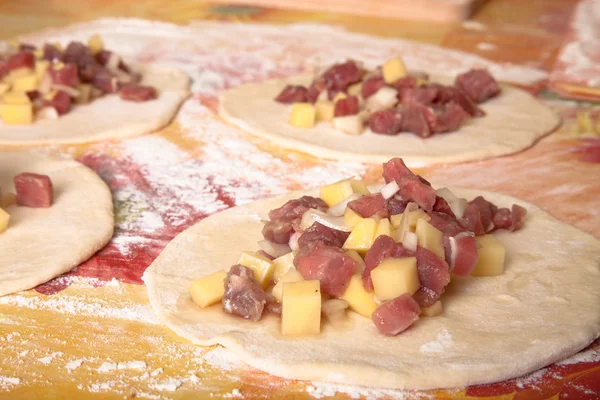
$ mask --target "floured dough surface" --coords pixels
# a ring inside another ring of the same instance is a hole
[[[0,157],[0,187],[3,193],[15,192],[13,181],[14,176],[24,172],[30,172],[48,175],[52,180],[54,191],[54,204],[49,208],[31,208],[12,205],[6,209],[11,218],[8,229],[0,235],[0,296],[32,288],[74,268],[87,259],[106,244],[112,236],[114,225],[112,197],[109,189],[96,173],[76,161],[46,157],[23,152],[1,152]]]
[[[414,389],[444,388],[499,381],[522,375],[573,354],[593,341],[600,332],[600,242],[590,235],[562,223],[533,205],[510,197],[488,192],[450,188],[457,196],[469,199],[481,195],[500,206],[509,206],[514,203],[527,207],[528,213],[524,229],[514,232],[499,231],[495,235],[507,248],[506,270],[502,276],[481,278],[454,278],[443,297],[444,313],[440,316],[422,319],[397,337],[387,337],[380,335],[371,320],[350,312],[345,327],[335,328],[325,323],[321,335],[291,338],[280,335],[280,318],[270,315],[255,323],[224,313],[220,304],[203,310],[192,303],[188,290],[190,281],[234,264],[242,250],[257,250],[257,241],[261,239],[261,219],[272,209],[280,206],[287,200],[315,192],[298,192],[233,208],[205,219],[176,237],[146,271],[143,278],[147,285],[150,301],[159,319],[179,335],[199,345],[220,344],[236,352],[251,366],[284,378],[324,381],[379,387]]]
[[[117,139],[145,134],[161,128],[169,123],[176,114],[181,103],[188,97],[189,77],[179,70],[155,65],[134,65],[134,70],[141,73],[143,77],[141,84],[156,87],[158,94],[158,99],[145,102],[122,101],[117,94],[107,95],[97,99],[86,105],[76,105],[66,114],[55,120],[39,119],[30,125],[4,125],[0,120],[0,146],[17,146],[68,143],[74,144],[100,140]]]
[[[401,157],[408,166],[415,167],[431,164],[476,160],[514,153],[529,147],[540,138],[554,130],[560,124],[560,117],[525,91],[504,84],[500,95],[479,105],[488,114],[480,118],[472,118],[457,131],[433,135],[425,139],[411,133],[402,133],[396,136],[375,134],[368,130],[362,135],[354,136],[346,134],[333,128],[330,122],[322,122],[310,129],[295,128],[289,124],[290,106],[273,100],[287,84],[309,85],[313,76],[306,74],[286,79],[247,84],[230,89],[222,93],[220,98],[219,113],[227,121],[250,133],[268,139],[276,144],[311,154],[318,157],[366,162],[384,162],[394,157]],[[452,85],[453,79],[432,75],[431,81]]]

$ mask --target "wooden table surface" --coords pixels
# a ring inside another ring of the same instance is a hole
[[[498,384],[461,389],[413,393],[367,390],[278,379],[243,365],[222,348],[197,348],[160,325],[150,309],[141,274],[171,238],[198,220],[217,211],[270,194],[268,186],[262,193],[251,185],[269,177],[278,182],[274,187],[280,192],[356,172],[371,180],[381,171],[377,165],[341,164],[319,160],[273,146],[231,128],[216,139],[202,124],[213,124],[216,95],[199,91],[186,103],[184,115],[159,133],[125,141],[47,148],[48,152],[73,156],[98,172],[110,186],[115,197],[116,233],[110,245],[76,270],[34,290],[0,298],[0,399],[61,398],[343,398],[420,398],[424,396],[453,399],[583,399],[600,397],[600,345],[596,342],[577,359],[564,364],[551,366],[533,375]],[[499,63],[510,62],[552,72],[577,2],[570,0],[488,0],[466,24],[427,23],[206,4],[195,0],[45,0],[18,0],[0,2],[0,39],[103,17],[131,17],[185,24],[195,20],[207,20],[281,24],[300,22],[335,24],[354,32],[419,41],[476,54]],[[600,131],[598,104],[561,99],[547,90],[544,83],[528,88],[563,116],[563,127],[531,148],[514,156],[458,165],[428,167],[417,171],[433,181],[453,181],[456,185],[499,191],[533,202],[562,220],[600,237],[600,215],[597,211],[600,194]],[[247,170],[235,174],[218,166],[219,160],[242,159]],[[195,194],[209,203],[194,208]],[[264,162],[277,162],[277,172]],[[191,128],[188,115],[197,126]]]

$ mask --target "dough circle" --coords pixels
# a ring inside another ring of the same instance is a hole
[[[524,229],[513,233],[501,231],[496,236],[507,248],[507,269],[502,276],[482,278],[454,278],[443,298],[444,312],[441,316],[420,319],[413,327],[396,337],[386,337],[379,334],[370,319],[351,312],[345,327],[335,328],[325,323],[321,335],[291,338],[280,336],[279,318],[270,315],[255,323],[223,313],[220,303],[204,310],[193,304],[187,291],[191,280],[233,265],[242,250],[257,250],[257,240],[261,239],[261,219],[270,210],[293,198],[318,192],[295,192],[282,197],[261,200],[224,211],[203,220],[176,237],[145,272],[143,276],[152,306],[159,319],[179,335],[199,345],[220,344],[234,351],[248,364],[271,374],[286,378],[404,389],[427,389],[456,387],[500,381],[522,375],[569,356],[591,343],[600,334],[600,242],[590,235],[563,223],[531,204],[496,193],[463,189],[451,189],[456,195],[470,199],[480,194],[502,207],[514,203],[527,207],[528,213]]]
[[[512,86],[502,85],[502,94],[479,105],[488,114],[481,118],[473,118],[464,125],[458,131],[434,135],[425,139],[410,133],[405,133],[395,136],[375,134],[369,130],[358,136],[345,134],[333,128],[329,122],[323,122],[310,129],[295,128],[288,123],[291,106],[279,103],[273,100],[288,83],[306,85],[311,82],[313,76],[305,74],[282,80],[272,80],[261,83],[252,83],[236,87],[223,92],[220,97],[219,113],[224,120],[252,134],[269,140],[276,144],[322,158],[377,163],[385,162],[394,157],[401,157],[409,167],[417,167],[439,163],[446,163],[476,160],[515,153],[531,146],[540,138],[554,130],[560,124],[560,117],[528,93]],[[432,76],[432,81],[451,85],[452,80],[446,77]]]
[[[17,147],[56,144],[75,144],[103,140],[118,139],[146,134],[162,128],[172,120],[181,104],[189,95],[189,77],[179,70],[155,65],[138,65],[133,68],[143,76],[141,84],[155,87],[160,95],[157,99],[145,102],[122,101],[117,94],[104,96],[84,105],[77,105],[68,113],[55,120],[38,120],[30,125],[4,125],[0,120],[0,147]]]
[[[48,175],[53,182],[54,194],[54,204],[49,208],[31,208],[12,205],[5,209],[11,215],[8,229],[0,235],[0,296],[31,288],[48,281],[76,267],[108,243],[112,236],[114,225],[112,196],[108,187],[97,174],[80,163],[70,160],[40,156],[23,152],[1,152],[0,157],[0,187],[3,193],[14,192],[13,177],[23,172],[30,172]]]

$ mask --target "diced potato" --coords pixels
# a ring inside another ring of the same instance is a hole
[[[274,263],[269,259],[258,252],[248,251],[243,251],[236,263],[248,267],[254,271],[254,278],[264,287],[268,286],[271,281],[275,267]]]
[[[29,98],[25,93],[19,92],[8,92],[3,95],[2,99],[2,103],[7,104],[31,105],[31,102]]]
[[[316,121],[320,122],[323,121],[332,121],[334,117],[335,106],[333,102],[326,100],[321,100],[316,102],[315,106],[316,110]]]
[[[53,64],[53,69],[56,70],[62,70],[65,66],[63,62],[59,61],[54,61]]]
[[[16,194],[8,192],[10,193],[8,193],[3,194],[0,198],[0,208],[6,209],[8,207],[12,205],[16,204]]]
[[[428,79],[423,77],[417,77],[416,81],[416,85],[419,87],[424,85],[428,83],[429,83]]]
[[[194,302],[202,308],[215,304],[221,300],[224,294],[224,281],[227,276],[225,271],[222,270],[206,276],[192,281],[189,288],[189,292]]]
[[[427,249],[431,251],[443,259],[445,258],[445,253],[443,245],[443,233],[423,219],[418,219],[417,222],[415,232],[418,238],[418,245]]]
[[[348,95],[353,96],[357,96],[361,94],[362,92],[362,83],[360,82],[358,82],[348,87],[347,90]]]
[[[5,83],[0,83],[0,95],[3,95],[8,92],[11,88],[11,86],[9,84]]]
[[[439,300],[430,306],[421,308],[421,314],[422,316],[431,317],[441,314],[443,312],[443,308],[442,304],[440,300]]]
[[[477,241],[482,247],[478,251],[478,259],[475,267],[471,274],[473,276],[495,276],[500,275],[504,272],[505,256],[506,250],[503,244],[492,234],[487,234],[487,235],[475,237]]]
[[[290,118],[290,124],[295,127],[300,128],[310,128],[314,127],[316,119],[316,110],[314,105],[310,103],[294,103],[292,107]]]
[[[42,98],[45,100],[50,101],[54,99],[54,98],[58,93],[58,91],[54,90],[52,90],[47,93],[43,94]]]
[[[78,104],[85,104],[89,103],[91,99],[91,95],[92,85],[90,84],[80,84],[76,87],[79,92],[79,96],[74,100]]]
[[[9,222],[10,218],[10,215],[5,211],[1,208],[0,209],[0,233],[5,232],[8,227]]]
[[[18,125],[31,124],[33,121],[33,109],[31,104],[0,104],[0,116],[4,124],[11,125]]]
[[[403,61],[400,57],[396,57],[398,58],[393,58],[385,62],[382,67],[382,70],[384,81],[389,84],[407,76],[407,71]]]
[[[24,67],[12,70],[9,74],[4,77],[3,80],[6,83],[10,83],[12,84],[16,79],[33,74],[35,72],[30,68]]]
[[[338,101],[342,99],[344,99],[348,97],[348,95],[346,93],[342,92],[338,92],[334,97],[332,101],[334,104]]]
[[[363,218],[355,225],[343,246],[343,250],[355,250],[359,252],[366,253],[372,245],[374,241],[378,222],[372,218]]]
[[[295,268],[293,261],[295,256],[295,252],[290,252],[273,260],[274,268],[272,279],[277,282],[291,269]]]
[[[38,84],[38,80],[37,76],[34,72],[33,74],[17,78],[13,82],[13,86],[12,90],[16,92],[25,92],[30,91],[37,90]]]
[[[90,50],[90,52],[94,55],[98,53],[104,49],[104,44],[100,36],[96,34],[91,36],[88,40],[88,46]]]
[[[358,274],[362,275],[362,271],[364,270],[364,266],[365,264],[363,259],[360,254],[354,250],[346,250],[345,253],[347,255],[353,259],[357,262],[357,267],[354,274]]]
[[[371,318],[371,314],[378,307],[374,300],[374,292],[369,293],[365,289],[362,280],[362,276],[358,275],[354,275],[351,279],[349,285],[341,298],[349,303],[349,308],[355,312],[367,318]]]
[[[327,203],[330,207],[344,200],[354,193],[350,179],[346,179],[328,185],[320,186],[320,198]]]
[[[428,221],[432,218],[424,212],[426,211],[420,209],[408,212],[408,223],[410,230],[414,232],[418,219],[425,219],[423,220]],[[399,228],[403,214],[395,214],[390,217],[391,223],[394,228]]]
[[[309,281],[283,283],[281,327],[281,333],[284,335],[301,335],[316,334],[320,333],[321,309],[321,301],[320,280],[311,280]]]
[[[405,293],[412,295],[420,288],[420,284],[416,261],[416,257],[409,257],[405,258],[390,258],[386,259],[371,271],[371,276],[375,294],[379,300],[384,301],[393,299],[400,296]]]
[[[272,290],[272,294],[276,301],[280,303],[282,302],[283,286],[284,283],[295,282],[299,282],[304,280],[303,276],[302,276],[298,270],[293,268],[288,270],[286,274],[279,280]]]
[[[344,221],[346,225],[347,226],[351,229],[353,229],[358,223],[360,221],[364,218],[359,215],[351,209],[347,208],[344,215]]]
[[[44,55],[44,51],[43,48],[38,48],[33,51],[33,52],[35,59],[38,60],[42,59]]]
[[[38,60],[35,65],[35,73],[39,80],[41,80],[47,71],[51,63],[47,60]]]
[[[363,133],[364,129],[364,122],[362,117],[360,114],[350,115],[339,117],[333,117],[333,127],[338,130],[351,135],[359,135]]]
[[[371,194],[370,193],[367,187],[363,181],[361,180],[355,179],[350,180],[350,181],[352,188],[355,193],[359,193],[365,195]]]
[[[388,218],[383,218],[378,222],[374,237],[376,238],[381,235],[386,235],[392,237],[392,229],[391,224]]]

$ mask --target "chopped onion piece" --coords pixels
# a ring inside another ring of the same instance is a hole
[[[344,217],[334,217],[315,209],[309,209],[303,214],[300,225],[301,229],[306,230],[316,222],[333,229],[345,232],[349,232],[352,230],[346,225]]]
[[[353,193],[353,194],[349,196],[345,199],[338,203],[332,206],[327,210],[327,214],[328,214],[334,217],[339,217],[344,215],[348,204],[350,202],[359,199],[363,195],[359,193]]]
[[[56,84],[52,83],[51,88],[58,91],[62,91],[66,92],[70,96],[76,98],[80,96],[80,92],[79,90],[69,86],[60,84]]]
[[[349,305],[347,301],[340,299],[331,299],[325,300],[322,304],[322,314],[335,326],[341,324],[345,318],[345,312]]]
[[[417,250],[418,238],[416,234],[412,232],[408,231],[404,233],[404,237],[402,242],[403,246],[404,247],[408,250],[415,252]]]
[[[112,52],[107,61],[106,66],[112,72],[116,70],[118,70],[119,64],[121,60],[120,57],[113,53]]]
[[[54,107],[44,107],[37,112],[37,117],[43,119],[56,119],[60,118],[58,113]]]
[[[351,115],[339,117],[334,117],[333,122],[333,127],[338,130],[351,135],[361,135],[364,130],[363,121],[363,117],[359,114]]]
[[[457,251],[457,243],[455,237],[449,237],[450,249],[449,266],[451,271],[454,269],[456,261]]]
[[[384,186],[381,190],[381,194],[385,200],[387,200],[394,196],[399,190],[399,187],[395,180],[394,180]]]
[[[408,214],[412,211],[414,211],[410,209],[415,207],[408,207],[412,204],[417,204],[415,203],[408,203],[403,213],[398,227],[395,232],[395,241],[403,243],[404,241],[405,233],[410,232],[409,219]]]
[[[42,95],[45,94],[49,93],[52,89],[52,84],[53,86],[52,80],[49,74],[45,73],[40,81],[39,85],[38,90]]]
[[[289,246],[292,251],[296,251],[298,248],[298,240],[301,235],[301,233],[299,232],[294,232],[296,233],[292,234],[288,243]]]
[[[457,219],[461,219],[464,215],[464,211],[467,205],[467,200],[463,198],[459,198],[454,195],[449,189],[445,188],[441,188],[436,190],[436,194],[444,199],[448,204],[450,208],[455,215]]]
[[[258,242],[258,244],[261,248],[261,249],[274,258],[277,258],[291,252],[290,246],[286,244],[277,244],[265,239]]]
[[[389,87],[382,87],[374,94],[367,99],[366,103],[366,107],[370,112],[374,112],[384,110],[392,107],[396,105],[398,101],[398,92],[396,89]]]

